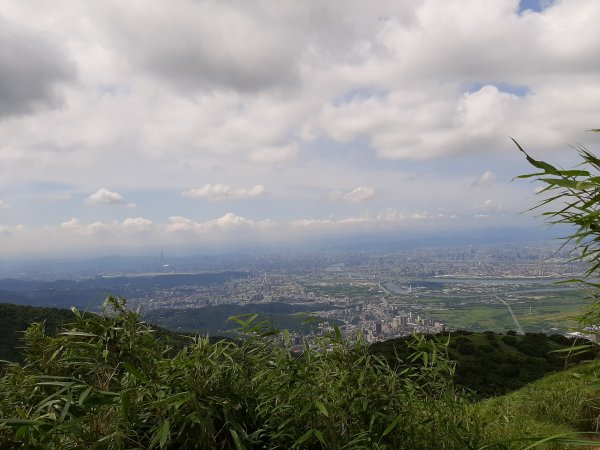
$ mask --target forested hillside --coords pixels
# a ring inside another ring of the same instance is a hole
[[[44,322],[46,330],[49,334],[54,334],[59,326],[64,323],[73,319],[73,313],[69,310],[54,308],[46,308],[0,303],[0,359],[15,361],[20,360],[22,349],[21,339],[25,330],[33,323],[38,322]]]
[[[519,388],[552,372],[563,370],[577,363],[597,357],[599,348],[595,346],[584,352],[564,352],[585,341],[568,338],[562,335],[547,335],[540,333],[528,333],[522,336],[512,333],[504,335],[491,332],[475,333],[464,331],[457,331],[447,335],[427,336],[428,339],[435,339],[440,342],[447,342],[448,359],[456,362],[456,371],[454,378],[457,383],[483,397],[501,395]],[[393,366],[397,360],[408,360],[411,350],[408,344],[410,337],[406,337],[373,344],[370,350],[376,354],[382,354]]]

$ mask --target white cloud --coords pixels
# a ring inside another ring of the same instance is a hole
[[[208,184],[201,188],[187,190],[181,193],[182,197],[193,198],[203,198],[209,200],[243,199],[262,196],[266,194],[264,186],[259,184],[247,189],[241,188],[236,189],[222,184]]]
[[[169,218],[169,223],[166,228],[168,232],[183,232],[192,231],[197,228],[198,224],[190,219],[184,217],[178,216],[173,216]]]
[[[11,233],[11,228],[7,226],[0,224],[0,235],[10,235]]]
[[[190,219],[179,216],[174,216],[169,218],[169,222],[166,226],[166,231],[171,233],[184,232],[209,233],[212,232],[232,232],[238,230],[262,229],[273,224],[268,220],[256,221],[250,220],[232,213],[227,213],[216,219],[203,222],[196,222]]]
[[[472,185],[475,186],[488,186],[492,184],[496,179],[496,178],[495,174],[491,171],[490,170],[486,170],[483,174],[473,181]]]
[[[123,197],[119,193],[113,192],[105,188],[100,188],[98,191],[88,197],[88,202],[95,204],[118,204],[123,203]]]
[[[354,189],[350,191],[345,193],[341,192],[335,192],[327,196],[328,199],[334,201],[342,200],[350,202],[361,202],[366,201],[371,199],[375,196],[376,192],[375,188],[362,186]]]
[[[79,229],[82,225],[80,220],[76,218],[73,218],[60,224],[61,228],[74,230]]]
[[[374,188],[368,187],[358,187],[344,195],[343,198],[348,201],[359,202],[368,200],[373,198],[376,192]]]
[[[154,226],[153,222],[151,220],[140,217],[135,218],[128,218],[123,221],[122,226],[127,229],[138,232],[143,232],[152,230]]]
[[[10,206],[7,202],[0,198],[0,209],[2,209],[9,208]]]
[[[347,231],[374,227],[374,229],[388,228],[400,225],[405,225],[415,220],[432,219],[437,218],[425,212],[405,212],[399,211],[393,208],[388,208],[378,213],[374,213],[366,212],[358,216],[344,217],[332,217],[325,219],[306,219],[291,221],[290,224],[294,227],[309,229],[343,229]]]
[[[85,235],[93,235],[104,234],[108,233],[113,229],[117,222],[110,224],[99,221],[87,224],[82,223],[78,218],[73,218],[69,220],[60,224],[60,228],[66,230],[72,231],[78,234]]]

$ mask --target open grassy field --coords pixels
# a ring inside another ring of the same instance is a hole
[[[525,330],[534,329],[545,329],[554,327],[558,327],[562,329],[568,329],[577,326],[578,318],[591,306],[592,302],[583,292],[570,291],[543,295],[520,297],[518,300],[511,302],[513,310],[518,319]]]
[[[582,315],[588,309],[592,302],[584,292],[574,291],[562,291],[558,290],[534,294],[512,294],[508,296],[499,296],[510,304],[523,329],[527,332],[550,332],[559,330],[564,331],[571,330],[577,326],[577,317]],[[425,314],[454,328],[482,331],[489,330],[500,332],[516,329],[507,307],[494,298],[468,300],[450,297],[432,297],[419,299],[419,303],[423,305]]]

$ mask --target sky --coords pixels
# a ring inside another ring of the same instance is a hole
[[[600,3],[596,0],[377,0],[281,1],[215,0],[87,0],[83,3],[66,0],[4,0],[0,8],[0,259],[38,256],[123,254],[161,248],[197,251],[362,239],[378,236],[394,237],[527,229],[544,234],[540,218],[525,211],[536,203],[536,184],[512,178],[532,170],[508,137],[516,138],[533,156],[568,166],[578,161],[570,144],[598,148],[600,136],[586,131],[600,126]]]

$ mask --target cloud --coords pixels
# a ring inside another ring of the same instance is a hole
[[[73,68],[61,49],[50,40],[46,39],[40,34],[27,29],[22,23],[14,24],[0,17],[0,119],[12,116],[30,113],[42,107],[58,107],[62,102],[59,87],[64,84],[74,80]]]
[[[88,202],[95,204],[119,204],[124,202],[123,197],[119,193],[113,192],[105,188],[100,188],[98,191],[88,197]]]
[[[344,193],[339,192],[335,192],[326,197],[330,200],[335,201],[342,200],[350,202],[361,202],[366,201],[371,199],[375,196],[376,192],[375,188],[361,186],[354,189],[348,192]]]
[[[102,185],[157,200],[138,204],[135,216],[152,217],[155,226],[148,233],[164,233],[168,217],[193,218],[191,228],[210,222],[195,216],[198,206],[172,196],[221,200],[254,198],[256,179],[278,197],[260,204],[261,213],[286,224],[293,219],[363,224],[377,228],[381,222],[362,217],[360,209],[366,202],[377,212],[388,206],[405,213],[416,230],[431,219],[410,220],[409,216],[446,206],[464,222],[483,210],[483,202],[489,198],[509,211],[527,209],[530,187],[507,187],[484,174],[489,171],[502,181],[528,171],[527,164],[506,136],[513,136],[544,161],[558,155],[559,163],[569,167],[569,156],[558,152],[567,143],[580,143],[593,149],[598,135],[582,132],[600,122],[600,59],[589,56],[600,53],[600,6],[596,0],[557,1],[537,12],[519,13],[517,0],[477,1],[309,0],[300,2],[192,1],[187,0],[131,2],[90,0],[68,9],[61,0],[49,0],[39,3],[5,0],[0,21],[0,190],[11,198],[29,231],[65,216],[99,220],[113,232],[130,240],[133,229],[107,222],[108,211],[92,211],[75,201],[56,203],[54,208],[39,208],[48,192],[89,192],[91,203],[121,203],[123,215],[130,199],[95,191]],[[341,185],[345,189],[333,195],[337,203],[314,202],[322,192],[333,192]],[[211,203],[202,212],[218,217],[227,211]],[[257,211],[240,204],[239,216],[250,220]],[[364,189],[352,192],[355,187],[377,187],[374,196]],[[215,178],[225,184],[201,185]],[[65,227],[57,236],[71,236]],[[59,182],[66,188],[46,188]],[[236,225],[247,232],[253,225]],[[61,244],[76,246],[66,238]]]
[[[348,201],[359,202],[368,200],[374,197],[376,190],[370,187],[358,187],[344,195],[343,198]]]
[[[489,170],[485,171],[485,172],[472,182],[472,186],[489,186],[496,180],[496,176],[495,175],[492,171]]]
[[[200,198],[217,201],[218,200],[224,200],[243,199],[257,197],[265,195],[266,193],[264,186],[260,184],[247,189],[243,188],[235,189],[222,184],[208,184],[201,188],[187,190],[181,193],[182,196],[188,198]]]
[[[115,224],[109,224],[99,221],[88,224],[84,224],[77,218],[73,218],[69,220],[60,224],[60,229],[71,231],[83,235],[92,235],[105,234],[109,233]]]
[[[8,236],[8,235],[12,234],[11,229],[10,227],[0,224],[0,235],[4,235]]]
[[[154,224],[151,220],[140,217],[135,218],[128,218],[124,220],[122,224],[123,228],[137,232],[144,232],[152,230],[154,228]]]
[[[487,210],[494,210],[499,211],[503,209],[503,205],[494,201],[490,199],[486,199],[479,207],[482,209]]]
[[[250,220],[232,213],[228,213],[216,219],[203,222],[196,222],[190,219],[179,216],[174,216],[169,218],[169,222],[166,226],[166,231],[170,233],[189,232],[203,233],[218,232],[230,232],[241,229],[249,230],[250,229],[261,229],[273,225],[270,220],[256,221]]]
[[[272,146],[253,151],[250,153],[249,160],[258,164],[278,164],[293,160],[297,155],[299,148],[295,142],[291,144],[282,146]]]
[[[0,198],[0,209],[6,209],[10,207],[10,203],[9,205],[7,202]]]
[[[388,208],[378,213],[374,213],[366,212],[358,216],[342,217],[332,217],[325,219],[306,219],[291,221],[289,224],[296,228],[318,230],[335,229],[339,229],[347,231],[355,231],[358,229],[370,229],[375,230],[384,228],[390,229],[400,225],[405,225],[415,220],[430,219],[434,219],[437,217],[426,212],[407,212],[399,211],[393,208]]]
[[[144,5],[130,5],[121,9],[121,14],[106,16],[111,22],[110,27],[124,52],[133,64],[182,90],[190,90],[223,87],[246,91],[253,91],[290,82],[297,72],[295,52],[301,48],[296,39],[290,40],[284,45],[272,36],[286,34],[284,21],[270,21],[267,27],[263,21],[268,19],[269,11],[257,4],[256,11],[244,7],[239,3],[226,4],[207,2],[178,2],[167,10],[159,3]],[[131,32],[131,21],[135,24],[135,32]],[[227,33],[223,33],[223,26],[227,22]]]

